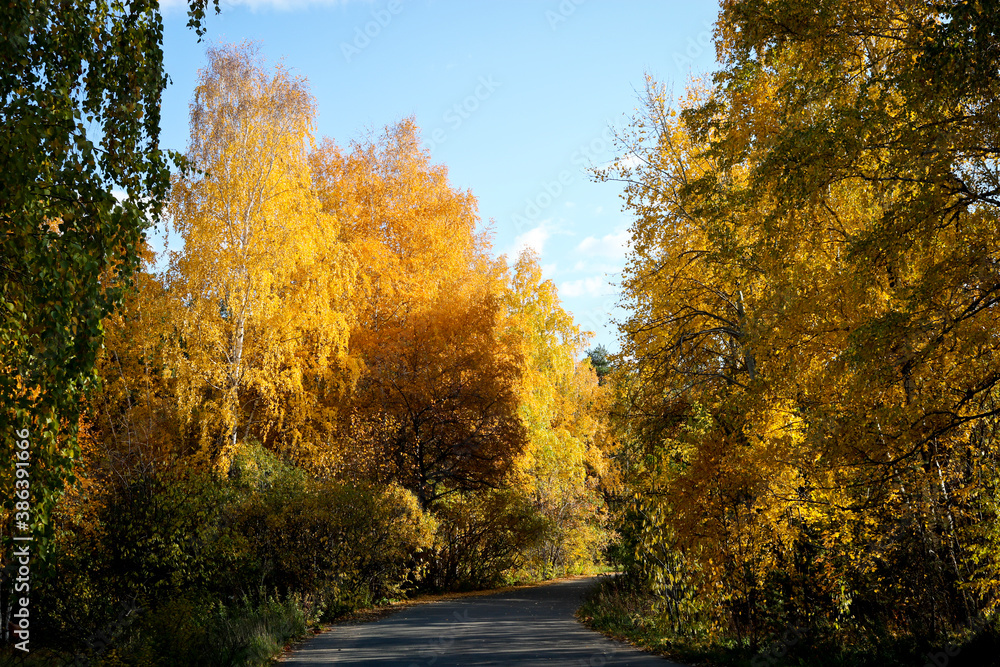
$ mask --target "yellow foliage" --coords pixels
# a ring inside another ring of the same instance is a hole
[[[860,597],[897,600],[896,618],[921,628],[926,607],[947,604],[952,618],[995,606],[996,553],[986,556],[994,538],[975,526],[992,513],[997,478],[977,462],[996,460],[998,313],[996,165],[993,66],[952,50],[960,25],[978,26],[963,4],[940,22],[929,2],[832,2],[816,7],[804,3],[726,0],[718,25],[718,48],[723,67],[713,88],[697,86],[673,110],[662,89],[649,80],[644,111],[624,138],[622,152],[642,159],[619,162],[599,175],[625,179],[625,204],[634,214],[632,249],[622,281],[630,316],[624,324],[616,407],[619,471],[640,493],[634,504],[646,514],[637,543],[637,556],[655,570],[650,542],[681,551],[705,588],[721,595],[739,631],[754,633],[768,583],[786,577],[827,600],[832,620]],[[959,85],[942,89],[935,68],[951,70]],[[920,564],[894,579],[886,571],[911,560]]]
[[[276,440],[289,448],[329,432],[329,399],[345,392],[352,383],[352,365],[346,354],[351,312],[346,308],[355,264],[340,240],[337,220],[324,212],[313,190],[308,157],[315,108],[305,81],[280,68],[268,74],[250,47],[209,49],[209,67],[201,76],[191,114],[192,138],[188,157],[199,172],[175,179],[171,205],[174,225],[184,242],[184,249],[172,255],[167,281],[177,339],[170,364],[176,376],[176,395],[186,430],[193,434],[205,463],[227,470],[238,438],[253,435],[265,442]]]

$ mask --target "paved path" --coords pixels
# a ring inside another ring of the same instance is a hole
[[[469,597],[415,605],[374,623],[338,626],[309,640],[281,662],[298,667],[328,665],[367,665],[383,667],[450,667],[484,665],[502,665],[680,667],[676,664],[608,639],[584,627],[573,617],[584,591],[596,582],[595,577],[557,582],[486,596]]]

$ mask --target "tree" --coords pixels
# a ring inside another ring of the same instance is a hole
[[[607,349],[603,344],[586,351],[586,357],[589,359],[600,384],[603,385],[612,368]]]
[[[502,336],[499,267],[491,258],[488,236],[478,231],[477,203],[472,193],[451,188],[445,167],[431,164],[429,153],[420,147],[418,129],[412,119],[405,119],[376,137],[352,144],[348,153],[326,140],[311,157],[316,188],[326,213],[340,220],[344,239],[360,267],[350,347],[364,365],[355,390],[345,403],[350,419],[343,429],[347,470],[406,485],[426,506],[452,492],[497,486],[523,445],[523,430],[516,414],[520,361]]]
[[[425,508],[452,492],[496,488],[502,482],[524,444],[524,429],[518,414],[517,384],[521,373],[520,358],[500,340],[500,304],[496,294],[482,288],[470,293],[455,292],[431,309],[412,314],[403,325],[388,332],[384,344],[365,355],[371,373],[361,378],[354,402],[355,456],[362,455],[361,469],[373,472],[380,482],[396,482],[413,490]]]
[[[749,0],[724,2],[718,30],[722,68],[713,87],[671,109],[654,87],[627,152],[642,159],[634,172],[625,165],[604,174],[626,179],[626,202],[636,215],[625,290],[634,311],[624,326],[621,425],[624,464],[640,491],[636,516],[645,516],[638,547],[652,557],[664,545],[680,549],[707,591],[718,591],[733,628],[758,640],[780,607],[837,619],[848,600],[912,632],[939,632],[997,604],[995,539],[974,526],[995,514],[995,459],[997,319],[997,204],[995,72],[984,60],[996,51],[994,10],[975,3],[822,2],[817,5]]]
[[[445,166],[431,164],[429,153],[420,146],[419,129],[411,117],[359,142],[353,142],[347,153],[327,138],[310,157],[316,188],[325,212],[340,221],[344,241],[349,244],[362,270],[358,296],[355,344],[378,346],[381,342],[379,331],[400,322],[438,298],[441,293],[456,284],[460,276],[490,272],[490,243],[487,233],[478,231],[478,205],[472,193],[450,187]],[[366,343],[360,339],[366,336],[374,337]]]
[[[728,164],[741,154],[752,166],[746,189],[735,193],[764,214],[758,219],[775,233],[773,247],[803,250],[772,256],[773,294],[782,296],[788,317],[780,347],[793,373],[774,372],[775,379],[796,379],[776,390],[797,407],[809,428],[805,439],[821,464],[811,469],[805,485],[826,501],[836,498],[836,489],[852,489],[838,504],[850,508],[849,527],[861,526],[881,503],[880,525],[891,526],[898,548],[882,558],[920,563],[901,579],[895,594],[908,597],[907,589],[921,591],[905,604],[910,624],[941,628],[939,617],[966,618],[997,603],[993,564],[977,570],[983,536],[974,529],[991,506],[957,502],[958,498],[995,484],[980,462],[997,459],[996,443],[991,435],[997,416],[996,330],[1000,281],[994,240],[999,235],[997,150],[992,139],[998,124],[996,67],[985,62],[997,52],[995,31],[1000,15],[991,4],[910,2],[898,4],[829,2],[815,15],[785,4],[727,3],[723,16],[722,45],[728,61],[712,106],[692,115],[693,125],[727,138],[716,145]],[[885,538],[872,532],[845,549],[868,573],[878,572],[870,544]],[[789,290],[815,266],[800,301]]]
[[[338,240],[337,220],[322,213],[313,192],[307,154],[315,109],[305,81],[278,68],[270,75],[258,60],[253,46],[208,49],[209,66],[200,79],[192,106],[189,160],[202,174],[175,179],[171,205],[175,225],[184,240],[184,250],[172,257],[168,280],[177,331],[176,371],[181,412],[194,430],[206,462],[227,468],[240,437],[272,438],[291,411],[285,399],[313,391],[336,393],[345,383],[347,321],[340,307],[351,264]]]
[[[160,96],[167,82],[162,63],[162,26],[156,2],[61,2],[18,0],[0,8],[5,37],[0,47],[0,120],[5,128],[0,139],[0,219],[4,223],[0,247],[0,350],[0,417],[4,456],[11,459],[15,431],[28,430],[32,447],[33,529],[47,534],[46,518],[65,481],[71,479],[81,398],[95,385],[94,364],[102,339],[101,320],[119,304],[138,263],[138,250],[145,227],[162,209],[169,187],[169,156],[159,149]],[[191,0],[189,24],[200,32],[208,0]],[[5,503],[13,499],[11,469],[2,472]]]
[[[179,417],[169,361],[173,358],[174,338],[173,314],[170,299],[160,276],[151,272],[152,252],[144,252],[145,267],[135,276],[135,288],[129,291],[122,305],[104,320],[104,343],[96,368],[101,378],[101,385],[89,399],[85,418],[92,424],[102,462],[113,468],[141,468],[155,460],[164,461],[177,453],[183,427]]]
[[[604,457],[596,442],[604,426],[602,393],[597,385],[597,377],[588,362],[575,360],[591,333],[581,331],[570,314],[562,308],[555,284],[543,277],[538,257],[527,249],[518,258],[508,276],[505,297],[507,334],[524,360],[524,370],[519,389],[519,413],[527,431],[527,443],[511,477],[511,483],[549,523],[536,564],[546,572],[564,571],[574,566],[593,562],[603,537],[597,524],[600,511],[595,482],[604,469]]]

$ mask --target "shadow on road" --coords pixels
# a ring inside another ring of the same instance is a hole
[[[338,626],[308,641],[281,662],[299,667],[326,665],[367,665],[415,667],[450,667],[478,665],[632,666],[680,667],[675,664],[604,637],[582,626],[574,617],[584,592],[596,583],[596,577],[557,582],[479,597],[467,597],[414,606],[372,624]]]

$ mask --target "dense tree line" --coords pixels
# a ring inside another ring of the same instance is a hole
[[[92,363],[101,383],[83,394],[79,413],[66,414],[77,434],[73,484],[53,484],[52,534],[35,598],[37,636],[49,637],[36,660],[79,653],[119,664],[239,664],[264,660],[308,623],[418,591],[482,587],[592,568],[605,541],[597,479],[604,469],[602,391],[589,360],[579,360],[588,336],[575,325],[530,252],[512,262],[494,256],[472,192],[452,188],[445,167],[432,164],[411,118],[345,146],[313,139],[315,104],[305,80],[264,64],[252,45],[211,47],[191,107],[191,139],[182,170],[173,175],[163,213],[183,247],[157,259],[138,234],[133,240],[136,263],[119,307],[103,313],[101,346]],[[90,638],[116,622],[122,635],[107,655],[89,645]],[[59,441],[72,452],[74,440],[67,431]]]
[[[632,252],[622,283],[628,311],[615,387],[620,528],[627,543],[621,557],[661,600],[679,633],[731,636],[754,651],[790,627],[810,628],[816,645],[872,647],[909,637],[926,643],[982,625],[998,604],[997,404],[998,240],[997,97],[998,14],[992,5],[974,2],[724,2],[715,33],[721,68],[711,83],[692,83],[685,98],[674,104],[650,78],[643,112],[622,139],[623,160],[600,175],[625,180],[625,204],[635,215]]]
[[[0,11],[17,36],[0,45],[2,280],[0,411],[4,453],[12,461],[18,428],[32,432],[32,530],[37,546],[33,628],[48,638],[36,661],[85,658],[110,664],[254,664],[317,620],[421,590],[476,587],[585,569],[606,554],[625,574],[587,613],[626,608],[627,622],[681,645],[776,663],[779,658],[834,664],[907,664],[946,642],[960,643],[967,664],[985,664],[996,645],[1000,578],[998,422],[998,77],[1000,16],[990,2],[725,0],[715,29],[720,71],[675,101],[650,77],[642,110],[620,139],[621,158],[597,176],[624,182],[625,208],[635,214],[623,289],[622,350],[591,349],[533,254],[496,258],[472,193],[451,186],[445,167],[432,163],[411,118],[344,145],[314,137],[315,102],[304,79],[265,64],[250,45],[211,48],[191,106],[191,140],[186,155],[166,156],[158,146],[162,29],[156,4],[90,3],[86,8],[14,1]],[[184,245],[164,258],[153,257],[143,235],[153,219],[167,220]],[[15,470],[3,469],[4,525],[14,526]],[[2,614],[10,615],[10,529],[4,533]],[[199,30],[207,2],[190,3],[191,24]]]

